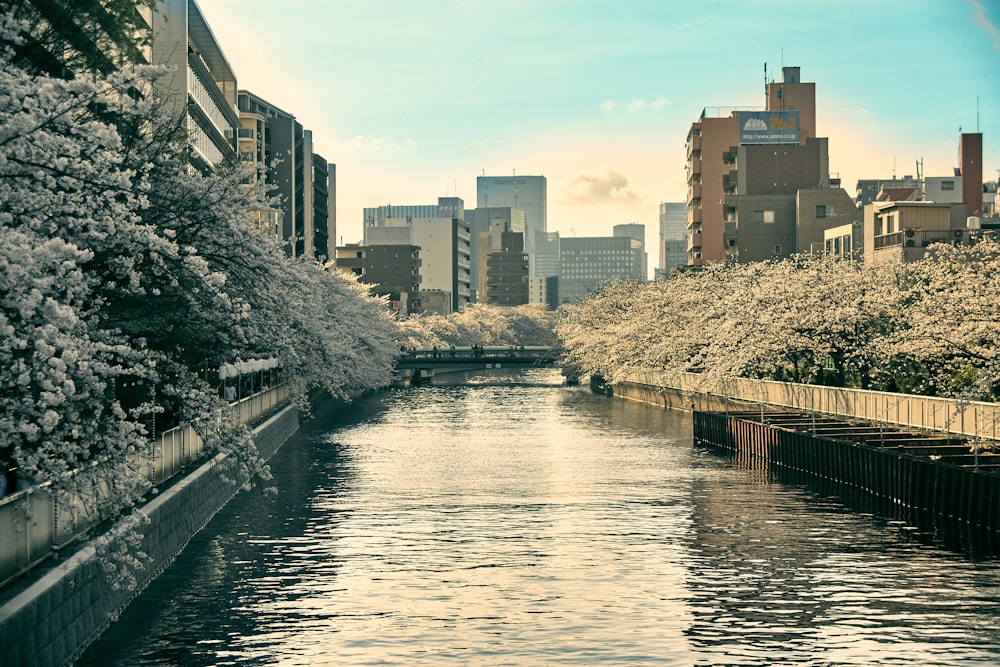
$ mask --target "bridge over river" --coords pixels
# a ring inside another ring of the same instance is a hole
[[[544,346],[464,346],[443,348],[408,348],[403,350],[397,362],[397,377],[401,383],[424,384],[430,383],[435,375],[488,369],[521,368],[535,366],[562,366],[563,348]]]

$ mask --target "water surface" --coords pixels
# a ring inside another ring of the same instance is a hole
[[[1000,665],[1000,562],[970,556],[915,537],[910,527],[845,505],[839,500],[692,446],[690,416],[561,386],[557,372],[536,370],[512,376],[482,376],[465,385],[398,390],[360,401],[347,413],[318,414],[271,460],[278,493],[244,492],[229,504],[84,656],[81,665],[780,665]]]

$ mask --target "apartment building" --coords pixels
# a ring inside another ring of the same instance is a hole
[[[154,93],[167,103],[178,117],[184,117],[194,166],[204,170],[237,160],[236,137],[241,124],[237,108],[237,77],[195,0],[162,0],[151,14],[151,34],[150,63],[167,66],[169,72],[154,82]]]
[[[432,295],[426,300],[424,292],[448,293],[449,312],[462,310],[472,301],[471,268],[471,241],[468,222],[458,217],[386,219],[384,225],[365,228],[366,246],[389,245],[410,245],[420,248],[421,304],[423,310],[430,310],[428,303],[437,304],[439,300]]]
[[[259,166],[272,193],[278,197],[280,213],[275,223],[275,234],[284,242],[287,255],[295,257],[307,256],[320,260],[336,257],[336,232],[335,167],[314,150],[312,132],[301,125],[293,114],[247,90],[240,90],[237,97],[241,126],[238,132],[238,146],[241,159]]]

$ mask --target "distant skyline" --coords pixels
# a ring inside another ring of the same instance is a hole
[[[646,224],[648,248],[656,245],[660,201],[683,201],[686,194],[684,141],[689,127],[705,107],[764,107],[765,62],[768,80],[781,80],[781,66],[800,66],[803,81],[817,83],[817,134],[830,139],[830,167],[853,197],[857,180],[915,174],[918,159],[926,176],[949,175],[957,164],[958,132],[983,132],[984,180],[996,180],[1000,163],[1000,5],[997,0],[925,0],[904,4],[865,0],[816,1],[760,0],[733,2],[691,0],[611,2],[604,0],[292,0],[279,4],[263,0],[197,0],[236,75],[238,85],[293,113],[313,135],[316,151],[338,166],[338,245],[361,240],[363,207],[434,203],[439,196],[461,196],[469,209],[475,206],[477,175],[545,175],[548,183],[548,229],[566,236],[611,236],[614,224]]]

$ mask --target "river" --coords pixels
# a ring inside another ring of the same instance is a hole
[[[167,570],[142,593],[79,661],[83,665],[1000,665],[1000,560],[970,555],[923,538],[905,523],[851,507],[837,498],[692,445],[690,415],[593,394],[586,388],[561,386],[557,370],[531,370],[516,374],[473,376],[467,384],[395,390],[360,400],[348,411],[320,410],[271,460],[277,493],[242,492],[214,518]]]

